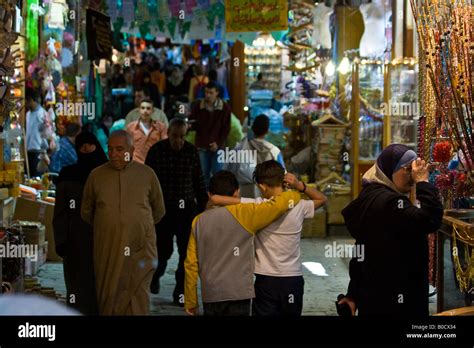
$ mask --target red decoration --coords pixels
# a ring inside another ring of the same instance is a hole
[[[452,156],[451,147],[450,143],[447,141],[435,144],[433,152],[433,158],[435,162],[444,163],[445,163],[449,162]]]
[[[436,177],[435,182],[436,186],[441,190],[447,189],[451,187],[453,183],[453,179],[451,175],[447,174],[441,174]]]

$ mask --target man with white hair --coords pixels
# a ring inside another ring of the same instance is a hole
[[[108,146],[109,162],[93,170],[89,176],[85,185],[81,210],[81,217],[94,227],[94,265],[99,311],[100,315],[149,315],[149,290],[156,263],[157,256],[155,226],[165,214],[165,210],[161,186],[153,170],[147,166],[132,160],[133,148],[131,136],[125,131],[121,130],[112,133],[109,138]]]

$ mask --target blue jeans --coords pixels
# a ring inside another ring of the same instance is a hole
[[[201,166],[206,184],[206,187],[209,188],[211,176],[223,169],[223,163],[217,162],[218,156],[217,150],[216,152],[208,151],[210,150],[199,149],[199,154],[200,158]]]

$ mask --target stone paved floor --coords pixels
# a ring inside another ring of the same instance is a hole
[[[341,244],[352,244],[354,240],[343,236],[336,236],[324,238],[308,238],[302,239],[301,248],[303,265],[308,262],[321,264],[315,273],[325,272],[327,276],[313,274],[307,267],[303,267],[305,283],[305,290],[303,310],[303,315],[337,315],[334,303],[338,294],[345,293],[349,279],[348,272],[349,259],[334,257],[325,257],[326,247],[334,242]],[[174,271],[177,267],[178,257],[176,249],[165,273],[161,280],[161,289],[159,294],[151,296],[151,315],[184,315],[183,309],[174,305],[172,301],[172,294],[174,287]],[[55,288],[56,292],[65,295],[65,287],[62,267],[62,263],[52,263],[48,262],[40,270],[37,276],[43,286]],[[435,305],[436,297],[431,297],[430,302],[430,312],[433,313],[436,309]]]

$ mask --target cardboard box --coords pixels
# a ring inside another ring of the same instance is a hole
[[[45,226],[38,222],[24,221],[20,221],[20,225],[25,236],[25,240],[27,244],[38,245],[38,250],[44,249],[45,242],[46,236],[45,230]]]
[[[302,236],[303,238],[310,237],[327,237],[326,219],[327,221],[326,214],[326,210],[322,207],[315,211],[313,219],[305,219],[303,225]]]
[[[55,246],[53,226],[52,225],[54,209],[54,204],[52,203],[41,201],[33,201],[18,197],[14,217],[15,220],[22,220],[39,222],[45,226],[46,238],[45,238],[48,243],[48,249],[47,260],[54,261],[60,261],[63,259],[55,253]]]
[[[327,205],[328,215],[327,224],[344,224],[345,222],[341,212],[351,201],[350,194],[335,194],[333,195],[329,195]]]

